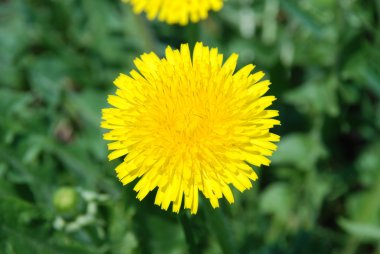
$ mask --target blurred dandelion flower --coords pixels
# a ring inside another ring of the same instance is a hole
[[[113,82],[118,88],[115,95],[110,95],[107,100],[113,107],[102,110],[102,127],[111,130],[104,135],[104,139],[114,141],[107,146],[112,151],[109,155],[110,161],[124,155],[124,160],[116,169],[118,177],[124,185],[139,178],[134,190],[138,192],[137,197],[140,201],[151,191],[158,187],[155,204],[166,210],[173,202],[173,212],[179,212],[183,198],[185,208],[196,214],[198,207],[198,191],[202,192],[214,208],[219,206],[218,200],[224,196],[229,203],[234,203],[234,198],[230,188],[230,183],[241,192],[252,187],[251,180],[255,181],[258,177],[251,166],[269,165],[270,161],[267,157],[277,148],[273,142],[279,141],[279,136],[270,133],[270,129],[281,122],[272,118],[278,116],[278,111],[265,109],[275,100],[275,96],[262,96],[269,90],[269,80],[259,81],[265,76],[263,72],[251,73],[255,66],[249,64],[234,74],[238,56],[234,53],[223,65],[223,57],[216,48],[210,49],[197,42],[191,58],[189,47],[186,43],[178,50],[166,49],[166,57],[161,59],[154,53],[144,54],[134,62],[139,72],[132,70],[129,76],[122,74]]]
[[[135,13],[146,12],[148,19],[152,20],[158,17],[158,20],[163,21],[169,24],[174,24],[187,25],[190,21],[195,23],[208,17],[208,12],[212,10],[215,11],[219,11],[223,6],[223,0],[189,0],[185,1],[179,0],[123,0],[123,1],[132,5]]]

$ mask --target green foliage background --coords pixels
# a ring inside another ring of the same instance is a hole
[[[0,253],[42,254],[59,253],[253,253],[380,253],[380,0],[311,0],[307,1],[285,0],[228,0],[221,12],[212,14],[207,21],[185,27],[170,26],[156,22],[148,22],[144,15],[134,16],[130,7],[116,0],[2,0],[0,7]],[[283,137],[270,167],[258,169],[260,176],[253,189],[236,195],[236,204],[228,205],[222,200],[222,209],[212,210],[207,202],[202,203],[200,212],[195,216],[165,212],[153,205],[153,195],[138,203],[131,186],[121,187],[113,170],[117,162],[108,162],[106,146],[99,126],[101,108],[106,107],[106,96],[116,90],[112,83],[120,72],[127,73],[133,68],[133,59],[145,52],[154,51],[162,56],[166,45],[177,47],[185,41],[193,45],[197,41],[203,41],[207,46],[217,47],[227,56],[234,52],[240,55],[240,67],[253,62],[273,81],[270,92],[279,99],[272,108],[279,109],[282,125],[274,130]]]

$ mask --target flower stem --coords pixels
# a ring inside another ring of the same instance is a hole
[[[207,208],[203,210],[205,211],[207,220],[211,228],[209,229],[213,232],[215,232],[217,239],[221,248],[225,254],[232,254],[237,253],[235,244],[234,243],[234,235],[232,227],[229,222],[226,218],[223,213],[222,208],[213,209],[209,206],[203,206]]]
[[[201,253],[198,251],[200,251],[199,247],[194,234],[195,234],[192,227],[191,222],[188,216],[190,216],[185,212],[180,212],[179,217],[179,219],[182,225],[184,231],[190,254],[194,254]]]

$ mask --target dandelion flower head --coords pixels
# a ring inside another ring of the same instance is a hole
[[[149,19],[152,20],[156,18],[169,24],[175,24],[186,25],[190,22],[195,23],[208,17],[208,12],[212,10],[215,11],[219,11],[223,6],[223,0],[188,0],[184,1],[180,0],[123,0],[123,1],[132,5],[134,12],[138,14],[144,11]]]
[[[166,211],[172,203],[173,212],[179,212],[182,202],[185,209],[190,209],[193,214],[198,211],[199,191],[208,199],[214,208],[219,206],[219,199],[224,197],[230,204],[234,202],[231,186],[242,192],[252,187],[252,182],[258,178],[252,166],[270,165],[268,158],[276,148],[275,142],[279,141],[279,137],[269,131],[273,126],[281,123],[273,117],[278,116],[278,111],[266,109],[275,100],[275,96],[262,96],[269,90],[270,81],[262,80],[264,72],[251,73],[256,66],[248,65],[235,73],[238,55],[233,54],[223,63],[223,55],[218,53],[218,49],[205,47],[202,43],[197,43],[191,56],[188,44],[182,44],[180,50],[174,50],[168,47],[164,58],[160,58],[154,53],[144,54],[134,61],[137,70],[132,70],[129,75],[122,74],[113,82],[118,88],[115,95],[110,95],[107,100],[113,107],[102,110],[102,127],[110,131],[104,135],[105,140],[111,141],[107,147],[112,151],[109,155],[110,160],[123,156],[123,162],[116,167],[117,176],[124,185],[137,179],[134,189],[137,193],[137,199],[142,200],[149,192],[157,190],[154,203]]]

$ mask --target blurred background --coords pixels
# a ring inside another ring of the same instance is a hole
[[[209,20],[183,27],[147,21],[144,15],[133,15],[130,7],[117,0],[1,0],[0,8],[0,254],[135,253],[331,253],[380,253],[380,0],[311,0],[307,1],[285,0],[228,0],[221,12],[211,14]],[[153,51],[162,56],[167,45],[177,47],[185,41],[193,45],[197,40],[217,48],[227,56],[234,52],[240,54],[239,67],[254,62],[273,82],[269,93],[279,98],[271,108],[280,110],[281,125],[273,131],[283,137],[270,167],[257,168],[260,177],[252,189],[242,194],[235,192],[236,204],[230,205],[223,199],[221,209],[212,210],[206,201],[196,216],[162,211],[153,204],[154,195],[150,195],[142,202],[137,201],[131,186],[122,187],[113,170],[119,161],[108,163],[106,142],[102,140],[100,125],[100,108],[107,107],[106,96],[115,91],[113,81],[120,72],[127,73],[133,68],[133,59],[143,53]]]

